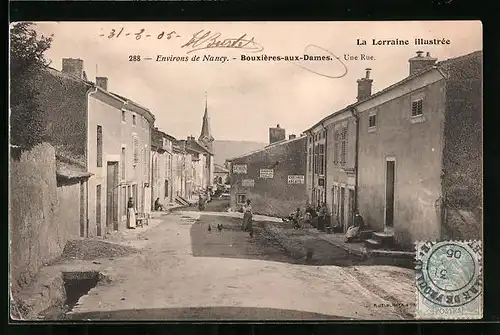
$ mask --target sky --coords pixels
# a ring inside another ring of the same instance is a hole
[[[96,76],[108,77],[108,90],[124,96],[151,110],[156,118],[156,127],[179,139],[200,135],[206,92],[211,131],[214,139],[268,142],[268,128],[279,124],[289,134],[300,134],[321,119],[355,101],[357,93],[357,80],[365,75],[365,69],[370,68],[374,94],[409,75],[409,60],[418,51],[429,52],[440,61],[482,49],[482,24],[478,21],[387,21],[377,22],[38,22],[36,29],[42,35],[53,35],[53,44],[46,54],[52,66],[60,71],[63,58],[81,58],[84,62],[84,69],[89,80],[94,81]],[[208,43],[201,41],[199,46],[181,47],[190,41],[194,34],[202,30],[212,35],[220,32],[216,40],[237,39],[246,34],[241,40],[250,41],[245,48],[219,48],[195,49]],[[342,60],[321,61],[242,61],[240,56],[302,56],[306,53],[315,56],[335,56]],[[449,40],[450,44],[415,46],[414,38]],[[156,62],[157,55],[187,57],[189,62]],[[409,45],[372,45],[373,40],[409,40]],[[204,55],[229,57],[227,62],[202,61]],[[142,61],[130,61],[129,56],[139,55]],[[360,58],[362,54],[374,57],[370,60]],[[367,45],[358,45],[358,39],[367,41]],[[345,55],[359,58],[345,61]],[[145,29],[139,40],[135,34]],[[200,61],[190,60],[195,55],[200,56]],[[115,35],[109,39],[111,29],[115,29]],[[167,34],[173,31],[171,38],[167,40]],[[160,40],[157,35],[165,32]]]

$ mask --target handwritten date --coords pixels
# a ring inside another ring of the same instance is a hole
[[[134,35],[136,40],[140,40],[143,37],[148,38],[153,37],[159,40],[164,39],[170,40],[173,37],[182,37],[175,31],[168,32],[162,31],[159,33],[154,35],[148,34],[144,28],[140,29],[138,32],[132,33],[128,32],[124,32],[124,28],[119,29],[111,29],[107,35],[103,33],[99,35],[102,37],[106,37],[109,39],[116,39],[125,36]]]

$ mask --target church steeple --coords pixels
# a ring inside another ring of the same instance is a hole
[[[202,127],[200,136],[198,140],[210,150],[212,150],[212,143],[214,139],[211,134],[209,122],[208,111],[207,94],[205,91],[205,109],[203,119]]]

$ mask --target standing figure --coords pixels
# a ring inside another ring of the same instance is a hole
[[[203,211],[205,208],[205,200],[201,193],[199,195],[198,203],[198,207],[200,211]]]
[[[293,229],[298,229],[300,228],[301,212],[300,208],[297,208],[296,211],[292,217],[293,223]]]
[[[129,198],[127,206],[127,227],[130,229],[135,229],[136,225],[136,218],[134,206],[134,202],[132,197],[129,197]]]
[[[320,208],[318,215],[319,216],[318,227],[319,230],[324,231],[327,224],[328,215],[328,211],[326,205],[327,204],[323,202]]]
[[[250,235],[253,236],[252,217],[252,211],[251,200],[247,199],[246,203],[243,207],[243,230],[246,231],[250,232]]]

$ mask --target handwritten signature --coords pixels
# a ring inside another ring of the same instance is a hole
[[[203,29],[193,34],[193,37],[188,42],[181,46],[181,48],[186,48],[191,47],[191,50],[187,51],[187,54],[201,50],[213,48],[229,48],[246,50],[250,52],[259,52],[265,49],[255,41],[254,37],[248,38],[246,33],[237,38],[229,38],[221,39],[222,34],[218,32],[213,33],[210,31],[206,31]]]
[[[339,65],[338,68],[329,68],[328,71],[323,72],[323,71],[314,70],[306,65],[304,64],[313,64],[309,62],[301,64],[297,63],[293,63],[297,66],[307,71],[329,78],[333,79],[340,78],[344,77],[348,72],[346,64],[342,61],[340,57],[337,56],[328,50],[323,48],[316,45],[311,45],[306,46],[304,50],[304,55],[308,54],[309,50],[312,48],[316,48],[329,55],[332,61]]]

